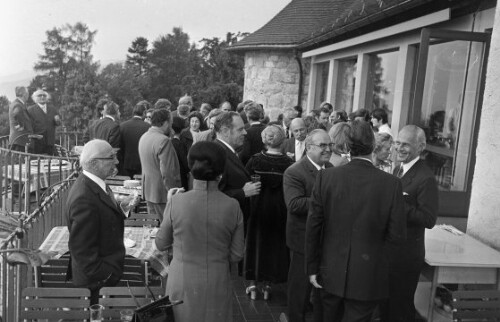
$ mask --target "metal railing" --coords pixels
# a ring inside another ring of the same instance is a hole
[[[66,218],[65,199],[74,180],[78,175],[78,161],[76,157],[59,157],[12,151],[7,147],[8,137],[0,137],[0,216],[7,216],[17,219],[17,227],[12,231],[3,233],[3,238],[0,242],[0,250],[16,248],[38,249],[41,244],[54,226],[66,225]],[[4,257],[0,257],[1,315],[4,321],[18,321],[22,288],[33,286],[33,270],[31,266],[8,264]]]

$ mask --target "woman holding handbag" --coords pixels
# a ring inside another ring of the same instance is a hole
[[[173,307],[176,322],[204,321],[209,322],[232,321],[232,288],[229,268],[231,260],[235,262],[242,259],[244,250],[243,216],[237,201],[219,191],[218,184],[225,165],[226,156],[224,149],[214,142],[203,141],[194,144],[189,152],[188,161],[194,179],[193,189],[187,192],[173,195],[168,202],[164,214],[164,219],[155,240],[158,250],[165,250],[169,247],[173,246],[173,257],[169,270],[166,293],[171,301],[184,300],[184,304]]]

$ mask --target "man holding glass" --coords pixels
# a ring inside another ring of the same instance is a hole
[[[79,176],[69,192],[67,201],[69,238],[70,262],[68,269],[67,279],[72,281],[75,286],[89,288],[91,292],[91,305],[98,302],[99,289],[104,286],[113,286],[117,284],[123,273],[125,250],[123,239],[124,235],[124,215],[117,203],[110,189],[104,182],[106,178],[117,173],[116,166],[118,162],[115,152],[109,143],[103,140],[92,140],[85,145],[80,156],[80,163],[84,172]]]

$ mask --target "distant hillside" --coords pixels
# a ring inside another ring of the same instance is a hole
[[[18,73],[4,76],[0,76],[0,96],[4,95],[8,97],[8,99],[12,101],[15,97],[15,86],[28,86],[32,80],[36,75],[34,71],[23,71]]]

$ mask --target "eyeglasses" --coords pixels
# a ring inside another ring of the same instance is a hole
[[[326,150],[328,148],[331,150],[334,146],[334,144],[332,143],[327,144],[325,143],[320,143],[322,144],[317,145],[319,144],[309,144],[315,146],[316,146],[323,150]]]

